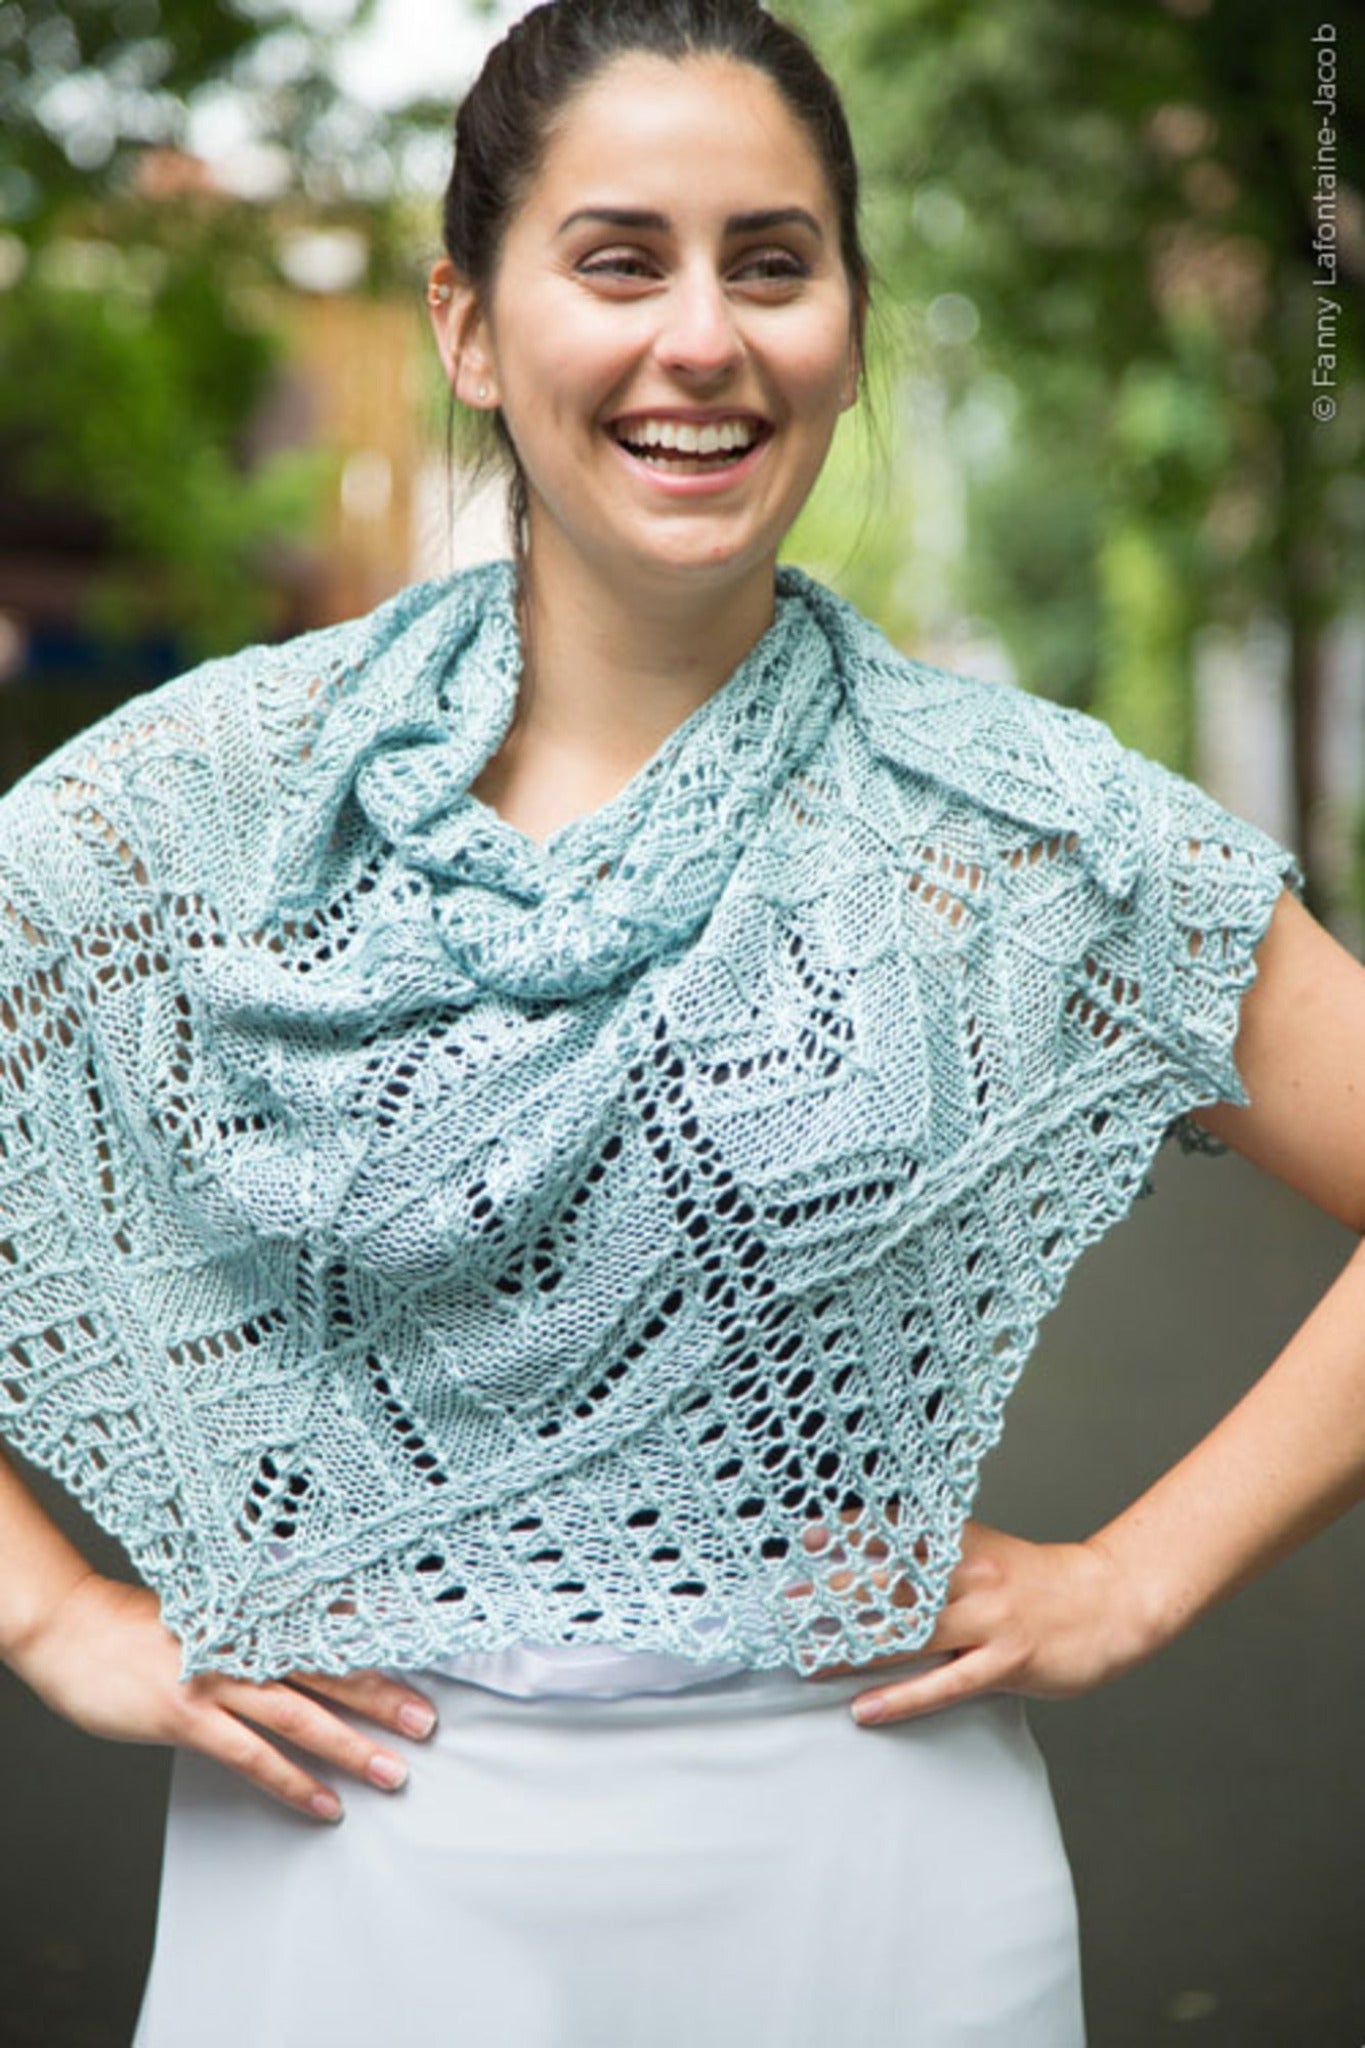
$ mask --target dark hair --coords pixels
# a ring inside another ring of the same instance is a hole
[[[539,174],[553,129],[571,101],[616,57],[643,51],[676,61],[698,55],[721,54],[753,66],[769,77],[809,136],[825,169],[836,205],[842,257],[852,293],[861,385],[866,393],[865,328],[873,274],[859,229],[859,172],[839,91],[802,33],[769,14],[756,0],[541,0],[494,46],[456,113],[454,163],[443,201],[443,240],[447,255],[485,307],[490,303],[505,231]],[[525,569],[528,504],[526,477],[500,409],[491,415],[476,415],[474,480],[502,455],[510,466],[509,509],[519,586]]]

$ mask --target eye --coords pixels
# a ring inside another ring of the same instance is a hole
[[[599,258],[592,262],[583,262],[576,266],[580,273],[591,276],[625,275],[633,269],[637,271],[646,268],[646,259],[625,253],[615,253]]]
[[[745,269],[761,269],[770,281],[805,278],[810,275],[809,266],[803,261],[788,252],[780,251],[769,251],[749,259],[744,264]]]
[[[780,282],[805,278],[810,275],[809,265],[789,251],[770,250],[745,258],[740,267],[740,273],[759,271],[762,282]],[[606,253],[590,261],[586,260],[575,266],[579,273],[587,276],[620,277],[638,276],[648,271],[652,259],[625,251]]]

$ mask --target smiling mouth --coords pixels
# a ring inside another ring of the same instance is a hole
[[[608,432],[628,454],[649,466],[677,475],[714,473],[738,465],[773,435],[771,424],[748,418],[699,428],[670,425],[662,431],[653,427],[608,427]]]

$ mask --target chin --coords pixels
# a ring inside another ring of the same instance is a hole
[[[719,576],[751,570],[760,561],[775,556],[780,541],[765,545],[750,538],[729,542],[699,535],[675,548],[650,547],[642,542],[628,549],[634,567],[642,574],[654,573],[702,576],[708,573]]]

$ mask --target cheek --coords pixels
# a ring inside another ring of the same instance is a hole
[[[840,401],[848,371],[850,342],[847,323],[832,320],[814,329],[790,336],[781,352],[779,372],[794,410],[800,413],[822,414]]]
[[[601,403],[639,355],[649,333],[642,318],[632,318],[630,307],[614,307],[607,312],[573,293],[544,294],[538,303],[528,304],[518,325],[518,381],[565,401],[564,410]]]

